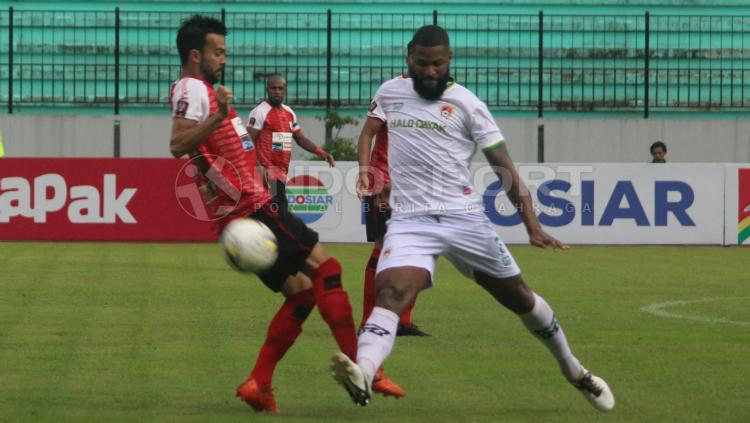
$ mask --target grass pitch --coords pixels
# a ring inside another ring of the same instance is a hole
[[[252,277],[231,271],[214,244],[0,243],[0,421],[239,421],[332,422],[355,421],[390,422],[748,422],[750,416],[750,248],[693,247],[576,247],[561,254],[520,246],[511,247],[528,283],[551,303],[576,354],[588,368],[607,379],[618,402],[614,412],[601,415],[565,383],[548,351],[524,329],[520,321],[441,259],[434,288],[420,295],[413,318],[432,338],[399,338],[385,369],[407,390],[407,398],[396,400],[376,396],[369,407],[356,408],[328,374],[328,358],[337,348],[317,312],[311,315],[300,338],[277,369],[274,383],[281,416],[256,415],[233,395],[235,387],[246,378],[265,335],[266,325],[282,301]],[[357,324],[361,316],[362,275],[370,246],[330,244],[326,248],[341,261]],[[651,305],[662,316],[641,310]]]

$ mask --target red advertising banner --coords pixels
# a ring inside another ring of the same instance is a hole
[[[199,216],[206,216],[204,206],[195,195],[195,189],[186,167],[187,160],[169,159],[38,158],[2,158],[0,162],[0,240],[115,241],[216,241],[209,222]]]

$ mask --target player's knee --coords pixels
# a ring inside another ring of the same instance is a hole
[[[533,292],[524,282],[519,276],[519,277],[513,281],[509,288],[510,295],[506,297],[509,303],[506,307],[519,314],[530,312],[534,305],[534,297]]]
[[[312,275],[320,266],[328,261],[332,258],[321,245],[320,243],[316,243],[311,252],[307,258],[305,262],[305,274]]]
[[[298,273],[297,275],[291,276],[287,279],[281,289],[282,294],[288,298],[311,289],[312,288],[312,284],[311,280],[302,273]]]
[[[531,311],[534,305],[534,300],[533,293],[530,288],[521,281],[518,283],[514,283],[509,286],[502,298],[502,304],[516,314],[522,314]]]
[[[414,298],[414,294],[403,288],[393,284],[386,283],[378,285],[377,289],[376,306],[388,309],[400,315],[409,305]]]
[[[510,310],[517,314],[525,313],[529,311],[533,308],[534,302],[533,292],[525,283],[520,274],[506,278],[501,278],[493,277],[481,272],[475,272],[475,281],[494,297],[497,301]]]

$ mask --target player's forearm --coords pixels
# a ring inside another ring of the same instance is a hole
[[[517,172],[514,164],[507,151],[507,149],[504,145],[499,148],[492,149],[484,153],[502,184],[508,196],[518,211],[529,234],[541,228],[539,222],[533,209],[533,203],[528,189]]]
[[[207,120],[197,125],[174,134],[171,140],[170,147],[171,153],[176,159],[194,150],[205,141],[208,136],[221,124],[226,115],[220,112],[218,112],[209,116]]]
[[[529,191],[517,173],[513,172],[512,175],[513,180],[510,187],[507,191],[508,197],[513,203],[522,219],[528,233],[531,234],[532,232],[541,228],[539,221],[533,209],[533,202]]]
[[[247,129],[252,141],[255,143],[259,142],[258,141],[258,138],[260,131],[257,129],[250,126],[248,126]]]
[[[370,158],[372,147],[372,140],[382,127],[383,121],[372,117],[368,117],[360,133],[358,140],[358,160],[360,168],[360,173],[364,171],[366,172],[370,162]]]
[[[294,139],[298,142],[296,143],[305,150],[311,153],[316,153],[318,146],[315,144],[305,136],[303,135],[302,135],[297,138]]]
[[[366,133],[364,130],[360,135],[358,141],[358,160],[359,166],[361,171],[369,166],[370,162],[370,158],[372,145],[372,139],[374,134]]]

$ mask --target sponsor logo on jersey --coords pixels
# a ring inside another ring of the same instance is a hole
[[[287,198],[289,205],[291,211],[307,224],[312,223],[318,220],[324,216],[333,203],[333,196],[329,195],[328,190],[321,181],[316,178],[309,175],[299,175],[289,179],[287,186]]]
[[[390,128],[414,128],[430,130],[434,130],[445,134],[445,125],[440,124],[435,122],[417,119],[393,119],[388,124]]]
[[[402,102],[398,102],[390,105],[387,110],[388,111],[394,112],[402,110],[404,103]]]

